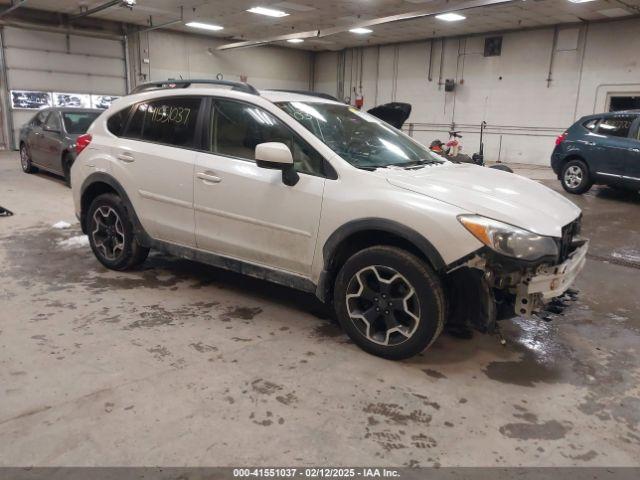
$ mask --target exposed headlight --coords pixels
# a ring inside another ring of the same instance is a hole
[[[508,224],[478,215],[461,215],[457,218],[467,230],[486,246],[499,253],[514,258],[532,261],[545,256],[555,256],[559,254],[556,241],[551,237],[539,235]]]

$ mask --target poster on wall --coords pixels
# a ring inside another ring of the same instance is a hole
[[[53,103],[55,107],[69,107],[86,108],[90,108],[91,103],[89,94],[67,93],[61,93],[53,92]]]
[[[52,106],[52,98],[50,92],[34,91],[11,90],[11,104],[13,109],[30,109],[35,110]]]
[[[111,103],[119,97],[111,95],[91,95],[91,107],[99,109],[106,109],[110,107]]]

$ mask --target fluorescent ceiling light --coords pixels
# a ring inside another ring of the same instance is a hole
[[[449,21],[449,22],[458,21],[466,19],[466,17],[456,13],[446,13],[442,14],[436,15],[436,18],[440,20]]]
[[[253,13],[269,16],[274,17],[281,17],[288,16],[289,14],[283,11],[262,7],[255,7],[250,9],[246,11]]]
[[[595,0],[568,0],[572,3],[585,3],[590,2]]]
[[[206,30],[217,31],[222,30],[224,27],[216,25],[198,22],[192,21],[184,24],[189,27],[202,29]]]
[[[303,43],[304,41],[304,39],[298,38],[294,38],[286,40],[288,41],[286,42],[290,43]]]
[[[359,34],[365,34],[372,33],[372,31],[371,29],[359,27],[360,28],[355,28],[348,30],[352,33]]]

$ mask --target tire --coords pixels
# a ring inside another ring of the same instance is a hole
[[[34,173],[39,170],[33,166],[30,155],[27,145],[24,142],[20,144],[20,157],[21,167],[24,173]]]
[[[337,318],[343,329],[356,344],[368,353],[388,359],[398,360],[411,357],[428,348],[442,331],[445,321],[445,298],[440,280],[430,266],[407,251],[391,246],[376,246],[362,250],[348,259],[339,272],[334,285],[334,306]]]
[[[129,270],[142,263],[148,255],[149,249],[140,245],[135,236],[133,226],[126,208],[120,197],[114,194],[107,193],[98,196],[92,202],[88,210],[86,222],[90,245],[93,252],[98,260],[107,268],[119,271]]]
[[[509,167],[505,165],[501,164],[497,164],[489,167],[490,168],[507,172],[509,173],[513,173],[513,170]]]
[[[71,176],[70,178],[71,171],[71,167],[73,163],[73,159],[69,153],[65,153],[62,158],[61,163],[62,168],[63,172],[65,185],[71,189]]]
[[[582,194],[588,191],[593,184],[593,182],[590,177],[587,165],[581,160],[576,159],[568,162],[562,167],[560,178],[561,184],[565,191],[572,194]]]

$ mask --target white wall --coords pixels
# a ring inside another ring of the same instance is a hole
[[[309,89],[312,54],[305,51],[275,47],[261,47],[245,49],[219,51],[215,48],[224,43],[206,36],[183,34],[169,31],[155,30],[142,35],[139,50],[136,35],[130,37],[130,58],[135,70],[136,83],[145,82],[140,76],[142,72],[146,77],[146,81],[173,78],[206,78],[215,79],[218,73],[222,73],[224,79],[238,81],[241,75],[247,75],[247,81],[258,88],[276,88]],[[149,59],[147,64],[144,59]]]
[[[484,120],[489,124],[485,141],[485,158],[490,161],[548,164],[555,137],[582,115],[607,110],[608,94],[624,92],[640,92],[640,19],[560,27],[553,55],[552,82],[547,81],[555,28],[504,33],[501,57],[483,57],[484,35],[445,39],[443,61],[441,66],[442,40],[435,40],[431,60],[432,80],[428,79],[430,41],[356,49],[353,55],[350,50],[344,52],[345,72],[344,93],[348,96],[352,85],[359,87],[360,56],[362,56],[362,88],[366,109],[393,100],[412,103],[413,110],[406,126],[419,141],[428,144],[435,138],[446,139],[452,121],[463,134],[464,149],[468,154],[477,151],[479,124]],[[315,90],[337,95],[337,68],[340,52],[324,52],[317,55],[315,70]],[[444,85],[438,85],[441,67],[442,79],[455,78],[457,83],[455,92],[444,92]]]

